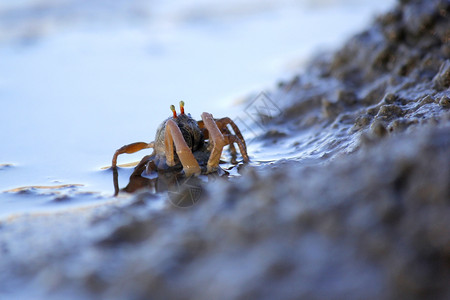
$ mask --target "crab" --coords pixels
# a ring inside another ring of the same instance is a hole
[[[117,159],[120,154],[127,153],[134,153],[143,149],[152,148],[154,149],[153,153],[144,157],[135,168],[135,172],[142,173],[145,169],[149,174],[153,171],[172,171],[182,170],[186,176],[214,173],[218,170],[221,156],[223,148],[228,145],[232,158],[232,163],[236,164],[236,149],[234,143],[238,146],[243,160],[245,163],[249,162],[245,141],[237,125],[228,117],[218,119],[214,119],[211,113],[204,112],[201,116],[202,120],[198,121],[194,120],[190,115],[184,112],[184,102],[180,100],[180,113],[178,116],[174,106],[170,105],[173,115],[161,123],[156,132],[155,141],[148,143],[142,142],[138,142],[126,145],[115,151],[112,160],[112,167],[117,168]],[[229,124],[234,133],[233,135],[228,126]]]

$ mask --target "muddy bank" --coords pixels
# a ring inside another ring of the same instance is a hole
[[[438,125],[447,123],[449,118],[450,42],[449,9],[449,1],[401,1],[399,5],[389,13],[379,17],[372,27],[349,40],[340,50],[333,54],[325,54],[318,56],[304,73],[300,74],[288,82],[279,82],[279,89],[271,93],[271,98],[282,111],[279,115],[266,130],[279,134],[274,140],[284,142],[278,136],[299,136],[291,145],[295,152],[312,156],[326,160],[336,155],[356,151],[364,142],[366,137],[375,138],[411,131],[426,124]],[[304,153],[301,151],[312,148],[315,150]]]
[[[449,1],[401,1],[397,8],[378,19],[372,27],[351,39],[341,50],[332,55],[323,55],[312,62],[309,69],[289,82],[282,83],[269,96],[281,112],[269,120],[263,116],[266,133],[254,139],[262,152],[271,145],[290,146],[289,158],[268,163],[254,164],[241,168],[241,177],[230,180],[219,178],[204,186],[197,203],[185,209],[168,204],[159,210],[151,207],[161,196],[145,191],[119,204],[83,211],[50,215],[20,217],[0,223],[0,296],[24,298],[112,299],[185,298],[203,299],[294,298],[342,299],[419,298],[446,299],[450,297],[450,189],[450,118]]]

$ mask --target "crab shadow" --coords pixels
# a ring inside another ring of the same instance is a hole
[[[139,172],[133,172],[129,178],[128,184],[124,188],[119,188],[118,169],[117,167],[111,168],[113,173],[114,197],[123,192],[132,194],[144,189],[148,190],[155,194],[160,194],[167,193],[169,201],[174,205],[182,208],[189,207],[197,203],[201,197],[204,191],[204,184],[208,182],[214,181],[219,178],[229,179],[228,178],[229,173],[221,168],[216,172],[208,175],[194,176],[190,176],[188,177],[179,172],[173,171],[160,171],[151,173],[152,177],[148,177]]]

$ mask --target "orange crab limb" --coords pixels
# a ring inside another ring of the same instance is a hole
[[[186,176],[197,175],[201,174],[201,170],[197,161],[186,143],[180,130],[176,123],[172,120],[168,120],[166,124],[165,137],[165,148],[166,162],[168,166],[175,166],[174,155],[174,145],[177,154],[183,166],[184,171]]]
[[[233,145],[233,143],[237,143],[242,156],[244,162],[249,162],[249,158],[245,149],[245,145],[244,144],[237,136],[233,135],[224,135],[226,145]],[[234,149],[234,153],[236,150]],[[234,148],[234,145],[233,147]],[[233,153],[232,154],[233,156]],[[235,156],[235,153],[234,154]]]
[[[203,120],[199,120],[198,122],[197,120],[197,123],[199,127],[202,131],[205,140],[208,139],[209,139],[209,135],[208,132],[205,127]]]
[[[149,143],[141,142],[138,142],[126,145],[125,145],[120,148],[117,150],[115,152],[112,159],[112,166],[114,169],[117,165],[117,159],[120,154],[126,153],[130,154],[148,148],[154,148],[154,142]]]
[[[246,144],[244,139],[237,125],[228,117],[223,117],[225,118],[218,119],[215,121],[217,125],[219,128],[223,128],[227,126],[228,124],[232,127],[234,131],[236,136],[240,139],[243,145],[245,150],[246,150]]]
[[[220,119],[214,120],[217,126],[226,139],[227,135],[229,138],[225,145],[229,145],[229,149],[234,161],[236,156],[236,151],[234,147],[233,143],[237,143],[244,161],[245,162],[249,162],[249,158],[247,153],[245,141],[237,125],[229,118],[225,117]],[[204,138],[209,140],[209,134],[208,130],[205,130],[205,122],[202,120],[198,122],[199,128],[203,129]],[[229,124],[233,129],[236,135],[232,135],[230,131],[227,127]]]
[[[202,118],[204,125],[208,131],[209,135],[209,139],[213,146],[207,165],[207,173],[214,172],[217,168],[219,164],[221,155],[223,148],[226,144],[225,139],[214,121],[213,116],[209,113],[205,112],[202,114]]]
[[[219,128],[224,136],[229,147],[229,151],[231,155],[233,164],[237,164],[236,158],[237,156],[237,152],[233,142],[228,142],[226,138],[232,135],[228,128],[226,127],[222,127],[224,128]]]

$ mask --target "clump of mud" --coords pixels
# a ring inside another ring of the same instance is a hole
[[[395,9],[378,19],[370,29],[356,36],[334,55],[323,56],[313,62],[306,73],[280,85],[271,95],[282,113],[265,124],[269,133],[255,140],[277,142],[293,138],[293,152],[312,146],[322,159],[305,165],[302,155],[270,164],[251,165],[243,169],[241,177],[231,180],[218,179],[204,187],[201,198],[191,207],[179,208],[171,206],[156,211],[150,206],[158,197],[147,191],[140,192],[130,203],[83,212],[49,216],[20,217],[0,224],[0,295],[34,298],[131,299],[177,298],[202,299],[299,299],[414,299],[421,298],[450,299],[450,116],[449,112],[450,92],[450,1],[401,1]]]
[[[303,144],[313,145],[321,153],[327,153],[327,157],[356,150],[369,138],[377,138],[409,131],[427,124],[445,124],[449,121],[450,78],[450,1],[402,1],[390,12],[378,18],[374,25],[367,30],[355,36],[333,55],[322,55],[315,59],[306,72],[297,76],[289,82],[281,82],[278,90],[273,93],[272,97],[283,112],[274,122],[280,131],[307,132],[296,144],[300,150]],[[331,135],[336,142],[331,144],[328,140]]]

